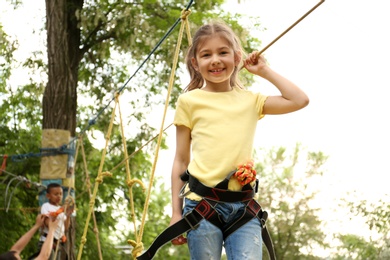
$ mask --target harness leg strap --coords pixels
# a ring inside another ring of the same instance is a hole
[[[248,202],[244,212],[239,219],[238,219],[231,225],[225,229],[223,231],[224,240],[235,231],[255,217],[259,219],[262,229],[262,238],[265,245],[269,254],[270,260],[276,260],[275,253],[273,244],[269,233],[265,224],[268,217],[268,213],[261,208],[260,204],[253,199]]]
[[[266,226],[263,226],[262,231],[262,237],[263,241],[266,246],[269,256],[270,260],[276,260],[276,258],[273,244],[269,233]]]
[[[181,220],[165,229],[153,242],[149,248],[141,255],[137,257],[137,260],[149,260],[153,258],[159,248],[165,244],[169,242],[180,235],[189,231],[192,229],[196,229],[202,219],[206,219],[213,223],[217,223],[218,216],[212,205],[205,200],[201,200],[195,208],[187,214]]]

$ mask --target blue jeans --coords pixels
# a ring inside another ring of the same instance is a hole
[[[224,246],[227,257],[228,260],[262,260],[262,247],[261,226],[259,221],[257,218],[253,218],[230,235],[223,242],[223,235],[220,229],[205,219],[201,220],[200,225],[195,229],[188,232],[187,237],[191,260],[221,260],[222,246]],[[245,204],[241,202],[236,202],[232,203],[218,203],[215,210],[220,214],[220,218],[225,222],[227,226],[236,220],[243,212],[245,208]],[[196,201],[185,199],[185,206],[183,211],[183,215],[192,210],[198,203],[198,201]]]

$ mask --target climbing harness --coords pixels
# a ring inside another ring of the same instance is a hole
[[[205,219],[221,229],[224,240],[235,231],[255,217],[259,219],[262,229],[262,235],[263,241],[267,248],[271,260],[275,260],[275,253],[271,238],[266,226],[266,221],[268,217],[268,213],[262,209],[260,205],[253,197],[257,191],[258,182],[257,179],[253,188],[251,184],[244,185],[241,191],[231,191],[227,189],[230,178],[237,170],[230,172],[224,180],[212,188],[203,184],[189,173],[188,169],[180,178],[187,183],[183,187],[180,196],[182,197],[192,191],[203,198],[200,201],[193,210],[184,215],[181,220],[167,228],[157,237],[149,248],[141,255],[137,257],[137,260],[148,260],[152,259],[159,248],[170,241],[182,234],[195,229],[199,226],[201,220]],[[244,212],[234,223],[227,227],[224,227],[224,222],[220,218],[215,208],[218,203],[225,202],[238,202],[240,201],[246,204]],[[184,192],[185,188],[189,190]]]

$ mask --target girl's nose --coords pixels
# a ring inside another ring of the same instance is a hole
[[[212,64],[214,65],[215,64],[219,64],[220,62],[220,60],[218,56],[216,55],[214,55],[212,59]]]

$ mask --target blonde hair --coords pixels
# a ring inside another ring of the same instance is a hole
[[[192,62],[192,58],[196,58],[196,54],[199,46],[203,43],[205,39],[212,37],[219,36],[224,38],[228,42],[230,46],[233,50],[236,56],[239,51],[244,55],[244,52],[239,39],[230,27],[224,23],[219,21],[215,21],[208,24],[201,26],[196,32],[193,37],[192,45],[188,49],[185,61],[188,70],[191,78],[190,82],[185,89],[185,91],[189,91],[202,88],[204,84],[204,80],[200,73],[193,68]],[[235,67],[230,79],[230,86],[237,86],[241,88],[243,87],[239,80],[238,75],[240,64],[242,63],[242,57],[238,66]]]

